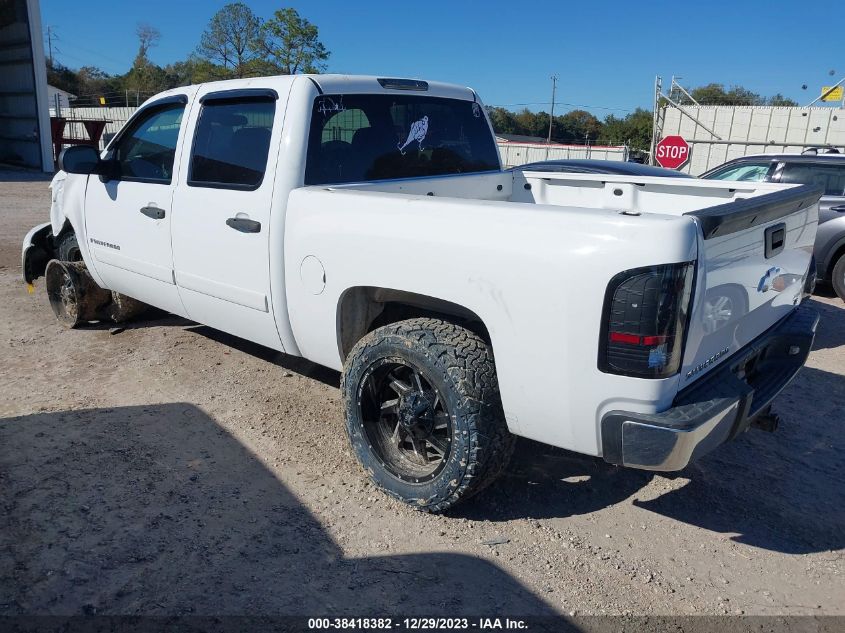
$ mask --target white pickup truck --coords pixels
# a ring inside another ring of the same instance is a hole
[[[503,170],[484,107],[473,89],[432,82],[359,76],[303,75],[229,81],[173,89],[147,101],[101,153],[80,145],[64,150],[49,223],[33,228],[23,244],[23,277],[28,284],[43,274],[56,316],[70,326],[101,318],[126,318],[140,302],[341,371],[347,433],[360,463],[381,489],[425,511],[442,511],[484,487],[503,469],[518,435],[627,466],[662,471],[676,470],[751,426],[772,428],[771,402],[807,359],[819,317],[801,302],[806,293],[821,192],[808,186]]]

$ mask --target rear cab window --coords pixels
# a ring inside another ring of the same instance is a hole
[[[480,104],[471,101],[415,95],[319,95],[313,103],[305,178],[305,185],[332,184],[492,171],[500,170],[498,153],[493,136]]]

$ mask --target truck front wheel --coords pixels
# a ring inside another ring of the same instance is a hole
[[[348,436],[357,458],[376,484],[387,493],[423,511],[441,512],[483,489],[505,468],[513,450],[514,437],[508,432],[501,404],[492,351],[485,341],[469,330],[438,319],[417,318],[388,325],[374,330],[357,343],[346,360],[342,382]]]
[[[98,319],[105,306],[110,303],[112,293],[99,287],[89,274],[83,262],[60,261],[54,259],[47,264],[45,275],[45,283],[50,304],[58,321],[67,328],[75,328],[86,322]]]

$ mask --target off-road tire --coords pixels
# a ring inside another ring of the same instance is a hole
[[[87,271],[84,262],[69,262],[54,259],[48,262],[45,273],[45,284],[51,307],[59,323],[68,328],[75,328],[90,321],[99,320],[103,310],[111,303],[111,293],[99,287]]]
[[[835,292],[840,299],[845,300],[845,253],[839,257],[833,268],[831,279],[832,285]]]
[[[66,231],[60,235],[55,244],[55,253],[56,259],[63,261],[74,262],[82,261],[81,252],[74,232],[70,231]]]
[[[469,330],[448,322],[431,318],[416,318],[380,327],[362,338],[354,347],[346,359],[341,384],[344,401],[348,437],[358,460],[377,486],[390,495],[423,511],[433,513],[442,512],[484,489],[504,470],[513,452],[515,437],[508,432],[501,403],[492,350],[484,340]],[[453,425],[450,450],[441,471],[432,479],[418,484],[392,474],[368,442],[360,402],[363,385],[369,368],[384,359],[399,359],[420,371],[443,396]]]

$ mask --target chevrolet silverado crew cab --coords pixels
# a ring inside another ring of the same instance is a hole
[[[28,284],[43,274],[54,313],[68,326],[109,318],[124,319],[144,303],[341,372],[346,428],[354,453],[377,486],[426,512],[442,511],[488,485],[506,464],[517,435],[604,459],[613,464],[660,471],[676,470],[752,426],[773,427],[769,404],[801,367],[810,351],[818,316],[803,303],[822,192],[810,186],[502,169],[491,125],[479,97],[469,88],[417,80],[331,75],[301,75],[227,81],[174,89],[147,100],[101,153],[84,146],[66,148],[54,183],[50,222],[32,229],[23,244],[23,277]]]

